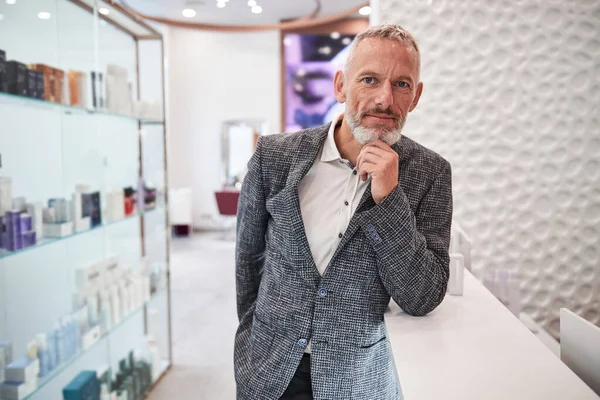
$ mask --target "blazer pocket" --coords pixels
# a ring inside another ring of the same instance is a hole
[[[383,337],[372,343],[367,345],[361,345],[360,348],[363,349],[370,349],[378,345],[387,340],[387,336],[383,336]]]

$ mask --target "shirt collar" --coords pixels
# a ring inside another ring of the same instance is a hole
[[[336,116],[333,120],[328,133],[323,149],[321,157],[321,162],[329,162],[342,159],[336,144],[334,135],[336,127],[341,121],[343,117],[343,113]]]

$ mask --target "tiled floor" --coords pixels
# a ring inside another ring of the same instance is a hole
[[[235,399],[235,388],[233,372],[233,341],[237,323],[235,299],[234,242],[218,239],[223,234],[196,234],[191,238],[177,238],[172,240],[171,266],[172,288],[172,332],[174,365],[150,395],[148,400],[194,400],[205,399],[216,400]]]

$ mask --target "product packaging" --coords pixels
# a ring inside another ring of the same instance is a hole
[[[26,65],[14,60],[7,62],[7,71],[8,89],[8,93],[15,94],[13,95],[27,96],[27,69]]]

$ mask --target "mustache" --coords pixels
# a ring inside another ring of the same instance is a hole
[[[361,118],[368,114],[388,115],[397,119],[401,116],[394,113],[391,109],[391,108],[384,109],[376,107],[365,111],[361,113]]]

